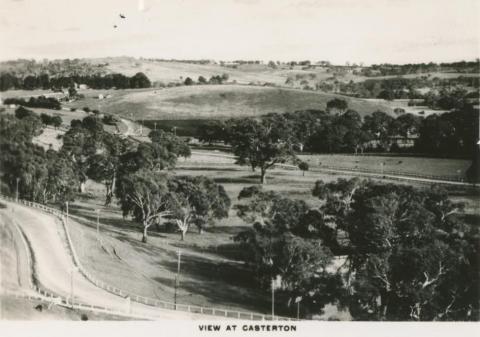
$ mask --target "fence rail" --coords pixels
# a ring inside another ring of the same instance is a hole
[[[65,214],[59,210],[37,203],[21,199],[17,200],[8,196],[0,195],[0,197],[8,201],[17,203],[29,207],[39,209],[47,213],[54,215],[60,219],[66,236],[68,250],[72,257],[74,264],[83,275],[92,283],[96,286],[118,296],[125,298],[129,297],[131,301],[166,310],[173,310],[220,317],[259,320],[282,320],[293,321],[298,319],[288,317],[264,314],[211,307],[206,307],[184,304],[174,303],[155,299],[133,294],[115,287],[97,279],[87,270],[83,266],[80,261],[76,252],[69,232]],[[55,297],[54,295],[47,292],[34,286],[34,290],[44,296],[49,297]],[[102,310],[114,310],[106,308],[102,308]],[[49,294],[48,296],[43,294]]]
[[[451,175],[447,176],[443,175],[428,175],[392,170],[379,170],[364,168],[353,168],[330,165],[316,165],[310,167],[310,171],[318,172],[324,170],[334,170],[358,173],[365,173],[374,174],[380,176],[398,176],[392,178],[402,179],[402,177],[411,177],[421,179],[425,179],[438,180],[434,183],[451,182],[457,183],[460,185],[477,186],[473,183],[465,182],[465,179],[459,175]],[[233,155],[217,153],[212,153],[196,151],[192,151],[192,154],[194,154],[215,157],[220,157],[228,159],[236,159],[237,157]],[[275,167],[294,170],[300,170],[297,166],[289,164],[275,164]],[[230,165],[234,163],[215,163],[215,165]]]

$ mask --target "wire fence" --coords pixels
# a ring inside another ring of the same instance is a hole
[[[94,285],[111,293],[124,298],[128,298],[132,301],[161,309],[188,312],[190,313],[238,319],[257,320],[280,320],[293,321],[298,319],[288,317],[256,313],[252,312],[232,310],[220,308],[199,306],[175,303],[155,299],[134,294],[123,290],[99,280],[83,267],[79,259],[73,244],[68,228],[66,214],[56,209],[37,203],[20,199],[13,198],[8,196],[0,195],[0,197],[8,201],[17,203],[22,205],[40,210],[58,217],[61,221],[64,230],[69,252],[72,257],[74,264],[83,275]],[[38,293],[47,297],[53,297],[55,296],[33,285],[34,290]],[[112,310],[114,309],[100,308],[103,310]]]
[[[315,172],[322,172],[329,171],[339,173],[346,173],[367,174],[370,176],[378,178],[386,178],[399,181],[406,180],[414,180],[421,183],[432,184],[439,184],[463,186],[478,187],[478,184],[465,181],[465,179],[459,175],[458,176],[432,175],[419,174],[408,172],[393,170],[379,170],[364,168],[351,168],[339,166],[327,165],[321,165],[317,166],[311,166],[308,171]],[[211,154],[203,152],[192,152],[192,154],[230,159],[235,159],[236,157],[231,155],[215,154]],[[275,164],[274,167],[286,170],[299,171],[298,166],[289,164]],[[222,167],[236,165],[233,163],[217,162],[213,165]],[[192,167],[186,162],[179,165],[176,167],[182,169],[188,169]]]

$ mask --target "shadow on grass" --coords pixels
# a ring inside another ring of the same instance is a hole
[[[211,166],[206,167],[196,166],[185,166],[181,167],[178,167],[174,170],[179,171],[218,171],[235,172],[244,171],[240,168],[228,167],[217,166],[219,167]]]
[[[218,305],[223,306],[237,307],[241,306],[245,310],[265,311],[269,308],[266,294],[258,289],[251,270],[241,265],[225,262],[217,262],[190,255],[183,256],[181,267],[180,287],[188,293],[204,296],[214,306]],[[172,261],[164,262],[161,265],[174,274],[177,272],[177,266],[176,257]],[[173,284],[171,279],[158,277],[153,279],[156,281],[167,286]],[[178,301],[186,303],[189,300],[184,301]]]
[[[206,229],[205,228],[205,232],[210,233],[224,233],[232,235],[235,235],[252,227],[250,226],[211,226]]]
[[[254,184],[258,183],[260,177],[254,176],[256,178],[246,177],[231,177],[233,178],[225,177],[213,178],[213,179],[216,183],[223,184]]]

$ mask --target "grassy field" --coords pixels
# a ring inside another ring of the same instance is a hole
[[[467,170],[471,164],[471,160],[413,157],[391,156],[361,156],[333,154],[331,155],[326,154],[324,155],[300,155],[299,158],[307,162],[312,166],[330,166],[340,168],[364,170],[374,171],[380,173],[395,172],[399,174],[430,176],[442,177],[454,179],[460,178],[463,179]]]
[[[77,119],[81,120],[89,115],[80,109],[75,110],[77,111],[71,111],[67,108],[58,110],[51,109],[37,108],[26,108],[32,111],[39,115],[43,113],[52,116],[60,116],[62,119],[62,126],[69,126],[72,120]],[[8,113],[14,114],[16,108],[5,107],[5,112]]]
[[[131,76],[138,72],[144,72],[152,81],[170,82],[181,81],[187,77],[197,80],[198,76],[203,76],[208,79],[210,76],[219,75],[226,73],[229,75],[229,80],[245,84],[252,82],[284,84],[288,76],[303,75],[315,75],[316,80],[323,80],[333,76],[333,72],[329,72],[324,68],[315,68],[305,69],[301,66],[290,67],[285,64],[273,69],[266,64],[251,64],[237,65],[236,68],[222,66],[219,64],[207,64],[203,65],[191,63],[159,61],[134,59],[130,57],[111,57],[106,58],[87,59],[87,61],[94,63],[108,63],[106,69],[110,72],[116,72],[125,74]],[[405,75],[406,78],[413,78],[425,76],[444,78],[449,78],[461,76],[478,76],[478,74],[446,73],[432,72],[434,73],[413,74]],[[359,82],[369,78],[364,76],[348,73],[334,74],[338,80],[348,82],[350,81]],[[390,78],[397,76],[384,76],[382,77],[373,77],[373,79]]]
[[[104,94],[111,93],[111,98],[100,100],[96,91],[85,92],[86,98],[66,105],[68,107],[82,108],[86,106],[92,109],[97,109],[104,113],[110,113],[137,120],[168,120],[221,118],[255,116],[273,112],[282,113],[305,109],[319,109],[324,110],[328,101],[339,96],[347,101],[350,108],[354,109],[363,115],[379,110],[392,114],[392,109],[380,102],[371,102],[361,99],[351,98],[330,94],[291,89],[284,89],[268,87],[233,85],[204,85],[202,86],[186,86],[164,89],[151,89],[104,91]]]

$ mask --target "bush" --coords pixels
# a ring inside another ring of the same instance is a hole
[[[51,116],[44,113],[41,113],[40,118],[43,124],[46,125],[51,125],[52,123],[52,118]]]
[[[18,119],[22,119],[26,117],[33,116],[35,116],[35,113],[32,111],[27,109],[22,106],[21,106],[15,110],[15,117]]]
[[[118,121],[119,123],[119,119],[112,115],[105,115],[102,120],[103,123],[109,125],[115,125]]]
[[[309,166],[307,162],[302,161],[298,164],[298,168],[303,171],[303,176],[304,174],[306,173],[304,172],[309,170]]]
[[[58,116],[55,116],[51,117],[51,124],[56,128],[60,127],[62,125],[63,121],[61,117],[57,115]]]
[[[84,107],[83,110],[84,112],[89,113],[90,112],[90,108],[88,107]]]

